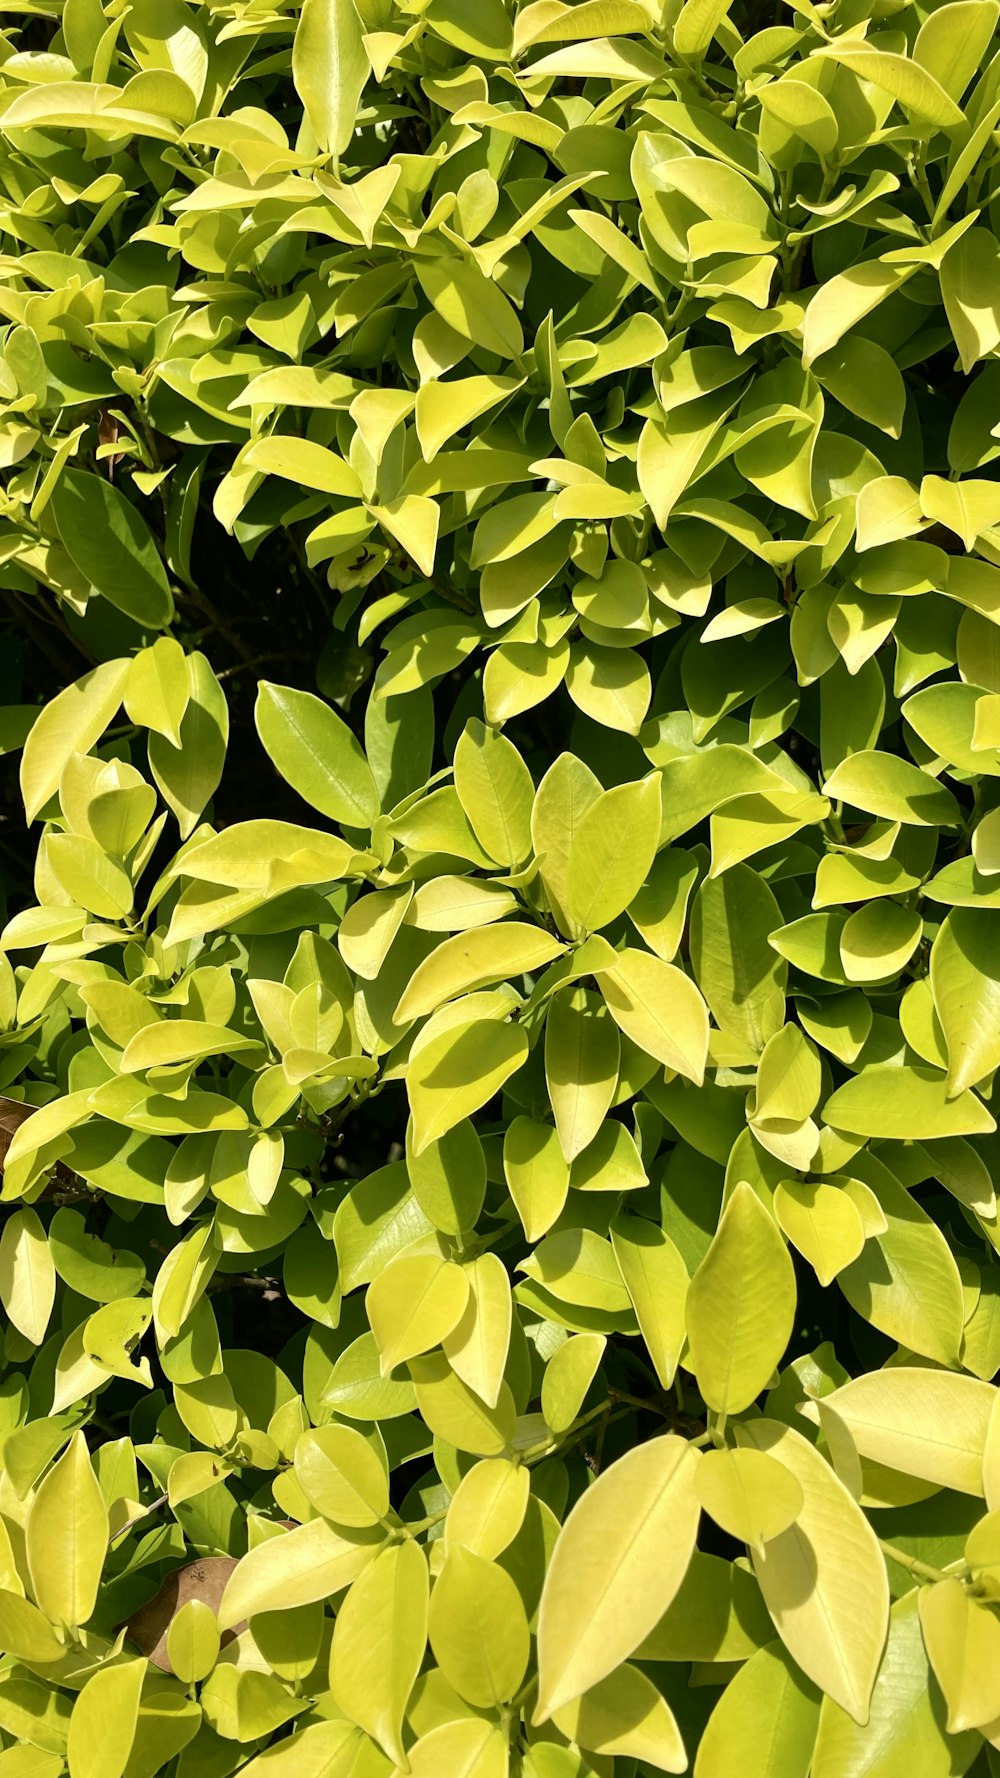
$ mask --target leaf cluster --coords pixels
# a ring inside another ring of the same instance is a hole
[[[19,0],[0,34],[0,843],[5,901],[0,957],[0,1778],[651,1778],[955,1778],[1000,1772],[1000,1245],[996,1071],[1000,1063],[1000,4],[993,0],[795,0],[772,19],[749,0],[108,0]]]

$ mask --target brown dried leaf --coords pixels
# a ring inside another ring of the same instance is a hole
[[[173,1671],[167,1655],[167,1634],[174,1616],[189,1600],[198,1599],[217,1612],[227,1583],[238,1563],[234,1557],[209,1557],[196,1560],[168,1575],[154,1597],[125,1620],[124,1624],[128,1637],[153,1665],[168,1673]],[[247,1627],[242,1623],[223,1633],[222,1642],[224,1646]]]

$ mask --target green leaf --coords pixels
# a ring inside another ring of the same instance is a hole
[[[384,1531],[362,1530],[346,1533],[337,1531],[323,1519],[314,1519],[257,1545],[241,1558],[227,1581],[217,1615],[222,1632],[256,1614],[278,1610],[288,1611],[338,1593],[353,1582],[374,1559],[384,1538]]]
[[[407,1168],[417,1203],[436,1228],[447,1234],[458,1235],[475,1227],[482,1209],[486,1186],[486,1164],[482,1145],[471,1121],[466,1120],[450,1129],[440,1141],[429,1146],[418,1156],[412,1152],[412,1126],[408,1131]]]
[[[402,1254],[396,1257],[370,1284],[366,1296],[366,1311],[379,1349],[383,1376],[387,1376],[401,1363],[440,1344],[460,1321],[468,1300],[469,1286],[464,1269],[436,1253]]]
[[[258,439],[248,447],[244,458],[245,467],[257,474],[276,476],[328,494],[350,499],[359,499],[362,490],[357,474],[343,459],[330,450],[311,441],[284,434],[273,434]],[[346,10],[349,6],[353,12],[352,0],[339,0]]]
[[[686,1305],[686,1325],[693,1367],[703,1396],[712,1409],[726,1414],[744,1411],[765,1387],[786,1347],[791,1334],[796,1303],[794,1269],[772,1217],[748,1183],[740,1181],[731,1195],[709,1249],[690,1282]]]
[[[853,754],[837,766],[824,785],[825,794],[887,820],[920,825],[949,825],[959,819],[959,809],[952,794],[928,774],[909,762],[885,753],[863,750]]]
[[[125,707],[131,720],[163,736],[177,748],[181,747],[181,727],[191,694],[187,659],[181,646],[173,637],[161,637],[151,648],[145,649],[132,660],[124,692]]]
[[[569,852],[565,886],[564,910],[578,933],[596,932],[610,923],[631,903],[649,874],[658,846],[660,830],[660,793],[658,776],[654,774],[639,783],[623,785],[602,794],[588,808],[574,834]]]
[[[556,1131],[552,1127],[525,1117],[517,1117],[510,1123],[504,1136],[503,1155],[504,1175],[513,1201],[528,1240],[534,1242],[544,1235],[560,1215],[566,1202],[570,1180],[570,1170]]]
[[[596,1754],[632,1756],[663,1772],[676,1773],[687,1770],[687,1758],[678,1724],[666,1700],[639,1669],[626,1663],[579,1698],[553,1714],[554,1725],[569,1739]]]
[[[1000,311],[995,294],[998,246],[994,236],[986,228],[974,227],[965,232],[946,253],[940,269],[941,290],[947,316],[960,356],[963,370],[967,375],[979,360],[988,356],[1000,341]],[[939,29],[950,31],[955,28],[948,9],[941,9]]]
[[[987,1132],[995,1128],[995,1121],[985,1107],[968,1089],[950,1099],[945,1076],[934,1069],[916,1065],[878,1064],[865,1069],[837,1090],[825,1104],[824,1115],[829,1125],[853,1135],[922,1140]]]
[[[708,879],[701,885],[693,902],[691,921],[691,953],[696,979],[720,1028],[745,1040],[758,1053],[784,1023],[786,966],[767,940],[781,922],[780,910],[771,890],[749,866],[737,863],[720,878]]]
[[[487,1559],[499,1556],[515,1539],[523,1523],[528,1504],[530,1477],[527,1468],[502,1460],[485,1460],[473,1465],[461,1479],[449,1506],[445,1522],[444,1539],[446,1550],[462,1546]]]
[[[406,1167],[399,1161],[370,1174],[356,1184],[338,1206],[333,1223],[333,1232],[343,1289],[349,1291],[370,1282],[393,1256],[432,1231],[433,1225],[410,1186]]]
[[[598,1368],[606,1346],[605,1336],[596,1334],[579,1334],[565,1341],[555,1351],[547,1364],[542,1384],[541,1403],[543,1416],[548,1426],[556,1433],[565,1432],[575,1421]]]
[[[279,772],[309,805],[346,826],[370,827],[379,813],[379,798],[375,783],[359,743],[335,712],[313,695],[264,681],[259,684],[254,719],[263,745]]]
[[[519,1268],[561,1302],[614,1315],[628,1309],[629,1300],[620,1276],[610,1243],[588,1228],[563,1228],[544,1238],[526,1260],[519,1262]]]
[[[455,1778],[504,1778],[509,1769],[508,1745],[503,1730],[480,1718],[457,1717],[431,1728],[410,1747],[408,1754],[408,1769],[413,1778],[434,1778],[443,1771],[455,1774]]]
[[[63,546],[85,584],[106,597],[111,604],[141,625],[158,631],[173,621],[174,605],[168,580],[151,532],[137,507],[113,483],[77,470],[63,470],[49,503]]]
[[[686,1338],[685,1311],[689,1277],[682,1257],[668,1233],[642,1218],[621,1216],[614,1220],[610,1232],[614,1254],[638,1321],[641,1333],[661,1387],[666,1390],[672,1386]]]
[[[515,311],[498,286],[487,278],[473,261],[452,257],[418,261],[415,266],[417,277],[426,297],[442,320],[458,334],[506,360],[518,359],[524,344],[522,330]]]
[[[516,1411],[509,1385],[502,1382],[496,1404],[488,1405],[453,1369],[444,1352],[417,1357],[411,1361],[409,1367],[421,1416],[433,1433],[458,1449],[476,1456],[494,1457],[506,1452],[515,1435]]]
[[[812,1778],[841,1778],[841,1773],[865,1773],[867,1778],[891,1778],[905,1768],[930,1778],[945,1778],[966,1768],[974,1756],[979,1737],[970,1734],[955,1738],[945,1733],[943,1713],[928,1664],[918,1611],[930,1589],[911,1590],[892,1606],[887,1644],[874,1689],[867,1724],[859,1725],[828,1697],[823,1701],[812,1769]]]
[[[0,1594],[0,1629],[6,1653],[18,1660],[44,1665],[61,1661],[65,1653],[65,1646],[46,1616],[33,1603],[16,1592],[4,1590]]]
[[[167,1633],[167,1654],[174,1673],[186,1684],[196,1683],[206,1677],[214,1667],[220,1648],[220,1633],[214,1611],[208,1603],[193,1596],[177,1610],[170,1623]]]
[[[42,1345],[55,1301],[56,1273],[45,1230],[36,1212],[29,1207],[9,1214],[0,1236],[0,1301],[9,1320],[23,1337],[36,1346]]]
[[[902,376],[891,357],[881,346],[860,336],[847,336],[813,365],[817,380],[850,412],[896,439],[900,436],[905,409],[906,391]],[[764,91],[780,92],[786,83],[782,81]],[[804,91],[812,93],[813,89],[803,87]]]
[[[389,1488],[388,1473],[380,1455],[358,1431],[348,1426],[328,1425],[304,1432],[296,1443],[294,1456],[295,1476],[310,1504],[325,1517],[342,1526],[359,1527],[375,1525],[385,1518],[389,1508]]]
[[[997,1034],[1000,993],[997,954],[997,916],[994,910],[954,908],[940,927],[931,950],[930,979],[935,1011],[948,1049],[948,1093],[954,1098],[989,1075],[1000,1062],[1000,1041]]]
[[[777,1641],[757,1651],[732,1678],[710,1716],[699,1747],[696,1768],[697,1778],[725,1778],[737,1765],[747,1778],[808,1778],[820,1714],[820,1702],[815,1688],[805,1679]]]
[[[947,1731],[952,1736],[977,1727],[992,1725],[1000,1711],[1000,1686],[997,1679],[997,1655],[1000,1650],[1000,1623],[988,1604],[981,1604],[969,1594],[959,1579],[944,1580],[925,1590],[918,1602],[920,1624],[928,1657],[947,1703]]]
[[[998,21],[992,0],[952,0],[952,4],[923,21],[913,51],[914,59],[933,74],[939,85],[958,102],[978,70]]]
[[[348,149],[354,131],[360,99],[370,71],[364,44],[362,22],[351,0],[305,0],[295,32],[292,55],[292,71],[296,89],[320,149],[338,158]]]
[[[445,940],[416,969],[394,1012],[395,1023],[404,1024],[435,1010],[442,1003],[464,993],[538,969],[561,954],[565,948],[552,935],[528,923],[509,921],[472,930]]]
[[[638,734],[649,708],[652,690],[648,668],[640,658],[630,651],[606,647],[590,641],[571,645],[565,679],[570,698],[582,713],[603,726],[632,735]]]
[[[456,791],[483,850],[499,864],[512,867],[525,861],[531,849],[531,811],[535,789],[526,766],[511,741],[476,722],[468,723],[457,744],[453,764]]]
[[[782,1231],[813,1268],[821,1285],[826,1286],[847,1266],[857,1259],[864,1246],[866,1233],[861,1213],[848,1191],[829,1181],[784,1180],[775,1188],[774,1213]]]
[[[487,1103],[527,1057],[528,1041],[519,1025],[502,1024],[494,1019],[477,1019],[443,1031],[411,1056],[406,1072],[406,1085],[417,1155]]]
[[[498,1406],[508,1357],[512,1325],[512,1304],[510,1282],[505,1267],[495,1254],[484,1253],[463,1268],[469,1293],[461,1318],[443,1339],[442,1344],[450,1365],[460,1380],[491,1408]]]
[[[600,782],[584,762],[564,751],[550,767],[538,787],[532,811],[532,840],[548,898],[557,922],[563,931],[569,932],[568,919],[563,910],[570,852],[576,831],[587,811],[601,794]]]
[[[883,49],[873,49],[859,42],[825,46],[819,53],[831,57],[865,80],[884,90],[913,119],[934,129],[952,129],[964,123],[963,114],[938,81],[918,63]]]
[[[871,260],[848,268],[834,276],[815,293],[807,306],[803,330],[803,363],[809,365],[829,351],[859,322],[899,289],[916,268],[885,264],[879,260]],[[868,52],[868,62],[880,63],[883,57],[876,52]],[[888,62],[896,62],[903,58],[887,57]]]
[[[957,534],[963,541],[967,550],[971,551],[979,534],[995,523],[1000,514],[994,485],[987,480],[973,479],[957,482],[930,475],[923,478],[920,492],[921,504],[926,514]]]
[[[180,742],[176,748],[168,737],[152,731],[149,738],[149,766],[156,785],[178,820],[181,840],[189,839],[222,777],[229,735],[229,712],[224,692],[207,659],[199,652],[188,655],[189,699],[180,726]]]
[[[544,1058],[546,1083],[563,1159],[570,1163],[587,1149],[597,1135],[614,1098],[619,1078],[621,1047],[618,1031],[604,1003],[585,989],[561,990],[552,996],[546,1017]]]
[[[751,1449],[720,1450],[706,1452],[698,1469],[697,1490],[703,1508],[729,1535],[763,1553],[765,1544],[789,1528],[801,1513],[804,1503],[803,1490],[796,1477],[765,1452]]]
[[[326,1770],[336,1773],[341,1766],[354,1759],[361,1744],[359,1732],[346,1718],[338,1717],[317,1721],[268,1746],[243,1769],[249,1778],[307,1778]]]
[[[918,1202],[874,1158],[857,1156],[851,1165],[876,1199],[886,1226],[873,1230],[860,1256],[837,1275],[840,1288],[856,1311],[889,1336],[909,1348],[945,1365],[957,1364],[965,1313],[961,1281],[954,1257],[936,1224]]]

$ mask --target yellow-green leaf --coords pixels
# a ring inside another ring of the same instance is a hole
[[[137,1725],[141,1690],[147,1669],[147,1660],[143,1657],[100,1669],[89,1678],[75,1700],[70,1721],[67,1754],[70,1778],[121,1778],[126,1769]]]
[[[647,952],[628,948],[618,953],[615,965],[598,971],[598,981],[613,1018],[627,1037],[668,1068],[674,1070],[701,1085],[708,1052],[708,1013],[703,999],[692,981],[680,969]]]
[[[113,718],[120,705],[130,667],[128,659],[116,659],[100,664],[78,681],[66,687],[41,710],[25,743],[21,761],[20,780],[27,820],[32,821],[57,790],[65,764],[72,752],[88,753]]]
[[[341,1532],[322,1519],[315,1519],[259,1544],[242,1557],[227,1583],[217,1614],[222,1631],[260,1612],[291,1609],[335,1594],[353,1582],[377,1553],[385,1535],[381,1528]]]
[[[495,1563],[460,1544],[450,1549],[431,1595],[428,1629],[432,1651],[445,1677],[465,1701],[479,1708],[490,1708],[510,1700],[519,1687],[527,1665],[530,1642],[527,1619],[514,1579]]]
[[[35,1598],[41,1609],[53,1622],[72,1627],[85,1625],[94,1609],[108,1542],[109,1524],[107,1508],[91,1462],[84,1433],[75,1431],[64,1453],[40,1481],[29,1506],[25,1530],[26,1553]]]
[[[26,1207],[9,1214],[0,1237],[0,1302],[14,1327],[36,1347],[42,1344],[54,1304],[56,1288],[56,1272],[43,1225],[34,1209]]]
[[[736,1434],[741,1447],[767,1453],[787,1468],[800,1485],[804,1504],[794,1524],[753,1554],[754,1570],[778,1633],[799,1668],[858,1723],[865,1723],[886,1635],[889,1607],[888,1579],[878,1540],[854,1499],[819,1452],[791,1428],[764,1418],[743,1423]]]
[[[336,1705],[374,1740],[397,1765],[406,1764],[401,1735],[407,1703],[424,1655],[427,1637],[429,1581],[426,1556],[420,1544],[412,1540],[385,1549],[353,1584],[336,1617],[330,1657],[330,1685]]]
[[[762,1451],[739,1449],[706,1452],[698,1469],[697,1490],[703,1509],[731,1536],[761,1551],[768,1540],[778,1536],[795,1522],[804,1504],[803,1490],[793,1473]]]
[[[650,1679],[637,1668],[626,1662],[578,1699],[553,1713],[554,1724],[570,1741],[599,1755],[632,1757],[669,1774],[687,1770],[686,1753],[678,1724],[667,1702]]]
[[[979,1379],[934,1368],[900,1366],[856,1377],[824,1397],[825,1403],[835,1409],[863,1457],[937,1485],[976,1495],[983,1495],[982,1472],[988,1425],[998,1390]]]
[[[604,1471],[577,1503],[563,1526],[545,1579],[538,1628],[539,1694],[535,1720],[544,1721],[556,1710],[590,1690],[628,1658],[666,1610],[684,1578],[700,1521],[695,1476],[699,1456],[685,1440],[671,1434],[636,1447]]]
[[[360,97],[370,71],[364,43],[362,23],[352,0],[304,0],[293,43],[292,69],[295,85],[320,149],[338,156],[345,152],[353,134]]]
[[[379,1349],[383,1377],[389,1375],[399,1364],[440,1344],[460,1321],[469,1298],[469,1283],[465,1270],[437,1253],[413,1254],[399,1254],[371,1281],[366,1296],[366,1312]]]

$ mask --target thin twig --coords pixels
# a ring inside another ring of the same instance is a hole
[[[149,1504],[142,1513],[131,1519],[110,1536],[109,1543],[114,1544],[141,1523],[150,1515],[168,1502],[168,1495],[164,1493]]]

